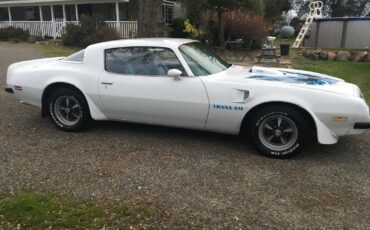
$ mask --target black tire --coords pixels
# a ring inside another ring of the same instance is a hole
[[[257,151],[263,155],[273,158],[283,159],[290,158],[294,156],[301,151],[306,144],[311,138],[313,129],[305,117],[293,108],[286,106],[272,106],[261,109],[253,114],[248,122],[248,125],[249,137]]]
[[[86,128],[90,124],[91,118],[89,109],[88,104],[84,96],[79,92],[75,90],[68,88],[62,88],[54,90],[50,96],[48,100],[48,111],[51,119],[54,124],[60,129],[64,131],[71,132],[75,132],[80,131]]]

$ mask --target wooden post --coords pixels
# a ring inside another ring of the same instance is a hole
[[[116,8],[116,29],[119,34],[121,34],[120,23],[119,7],[119,3],[118,0],[116,0],[115,4]]]
[[[9,20],[11,23],[12,19],[11,9],[9,6],[8,9],[8,14]]]
[[[315,42],[315,47],[318,48],[320,44],[319,42],[320,36],[320,20],[316,20],[317,25],[316,23],[317,28],[316,26]]]
[[[76,21],[79,21],[79,15],[78,8],[78,4],[75,4],[75,9]]]
[[[56,39],[56,29],[55,20],[54,13],[54,9],[53,5],[50,6],[51,12],[51,19],[52,23],[53,35],[53,39]]]
[[[346,48],[347,33],[348,27],[348,20],[345,18],[343,21],[342,35],[341,40],[341,48],[344,49]]]

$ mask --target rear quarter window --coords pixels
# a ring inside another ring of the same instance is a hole
[[[80,51],[69,56],[64,59],[64,61],[73,62],[78,62],[80,63],[84,61],[85,50],[81,50],[83,51]]]

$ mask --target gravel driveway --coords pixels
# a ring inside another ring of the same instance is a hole
[[[0,191],[20,192],[27,189],[39,192],[54,192],[97,201],[132,202],[138,201],[157,206],[178,218],[198,222],[207,227],[214,228],[303,228],[370,229],[370,131],[361,136],[343,138],[336,146],[311,146],[302,154],[291,160],[275,160],[259,156],[250,146],[236,137],[195,131],[111,122],[99,122],[91,129],[82,133],[65,133],[56,129],[48,119],[42,119],[38,109],[20,104],[13,97],[0,90]],[[18,61],[42,57],[43,55],[29,45],[23,45],[0,43],[0,71],[1,75],[0,88],[4,88],[6,70],[9,64]]]

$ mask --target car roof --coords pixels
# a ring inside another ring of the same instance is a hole
[[[99,43],[89,46],[88,48],[95,48],[106,49],[118,47],[147,46],[156,46],[172,48],[176,48],[181,45],[184,44],[194,42],[198,42],[198,41],[190,39],[168,38],[139,38],[135,39],[126,39],[111,41]]]

